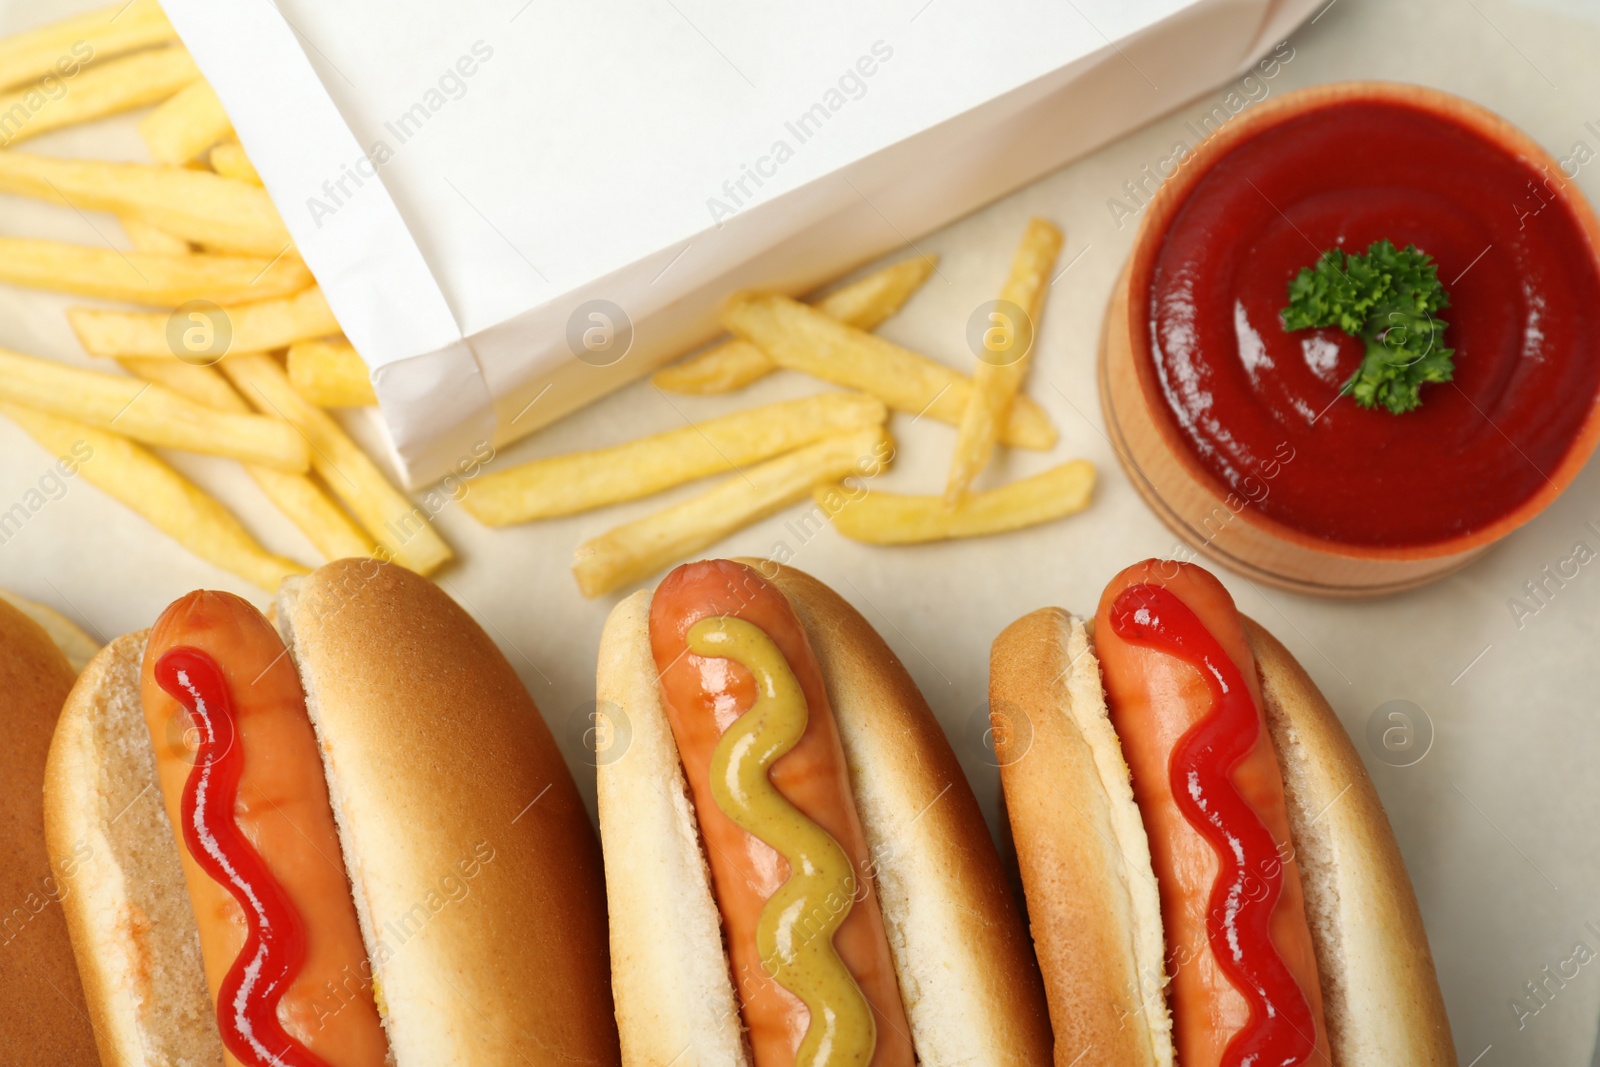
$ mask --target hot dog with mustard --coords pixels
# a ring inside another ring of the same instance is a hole
[[[1057,1065],[1085,1056],[1103,1064],[1220,1067],[1455,1063],[1453,1045],[1414,894],[1375,792],[1341,725],[1303,670],[1271,636],[1241,615],[1217,578],[1192,564],[1150,559],[1120,572],[1107,587],[1092,623],[1051,608],[1021,618],[998,637],[991,653],[990,710],[1006,803],[1055,1032]]]
[[[654,592],[641,592],[617,605],[602,636],[597,710],[610,743],[597,751],[599,808],[610,906],[613,981],[624,1063],[825,1067],[1049,1063],[1050,1043],[1043,996],[1024,930],[981,815],[948,743],[905,670],[866,621],[821,582],[770,561],[710,560],[678,567]]]

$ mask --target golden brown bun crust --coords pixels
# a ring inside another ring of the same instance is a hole
[[[69,1065],[97,1063],[95,1043],[59,899],[61,891],[52,873],[44,835],[42,800],[46,759],[55,722],[76,675],[69,663],[42,628],[9,604],[0,600],[0,730],[7,742],[0,746],[0,783],[4,783],[5,798],[0,807],[0,1007],[0,1058],[16,1062]]]
[[[1051,1011],[1058,1067],[1090,1060],[1119,1067],[1171,1067],[1170,1020],[1163,999],[1164,953],[1159,904],[1144,827],[1133,803],[1126,765],[1105,711],[1099,673],[1083,622],[1058,609],[1047,607],[1015,621],[998,636],[992,647],[989,702],[995,747],[1018,864],[1028,898],[1028,917]]]
[[[980,809],[946,736],[908,672],[873,627],[842,596],[806,573],[763,560],[740,560],[754,567],[788,597],[808,634],[822,668],[847,755],[853,789],[875,863],[879,893],[920,1062],[927,1067],[971,1063],[1048,1064],[1051,1053],[1049,1019],[1038,972],[1019,911]]]
[[[1115,828],[1139,817],[1127,787],[1127,771],[1106,716],[1093,649],[1083,643],[1077,660],[1068,655],[1068,637],[1084,638],[1083,626],[1058,609],[1043,609],[1013,623],[996,641],[992,655],[991,708],[1010,710],[1025,727],[996,734],[1003,784],[1029,902],[1030,919],[1057,1035],[1056,1062],[1063,1067],[1092,1047],[1093,1062],[1123,1067],[1172,1064],[1170,1047],[1161,1044],[1157,1026],[1146,1027],[1158,1040],[1140,1040],[1137,1022],[1164,1018],[1165,1006],[1138,1003],[1164,950],[1147,942],[1149,919],[1159,932],[1159,908],[1138,904],[1141,887],[1154,887],[1147,841]],[[1387,819],[1355,749],[1328,703],[1293,657],[1260,626],[1243,621],[1258,664],[1268,727],[1278,750],[1320,979],[1335,1067],[1384,1067],[1397,1063],[1442,1067],[1456,1062],[1449,1027],[1416,900]],[[1061,680],[1086,674],[1083,685],[1070,693]]]
[[[1244,626],[1259,666],[1267,719],[1283,767],[1293,835],[1301,866],[1334,1058],[1339,1067],[1372,1067],[1401,1063],[1421,1067],[1447,1067],[1457,1062],[1448,1019],[1416,898],[1386,814],[1354,745],[1329,703],[1294,657],[1267,630],[1245,617]]]
[[[573,780],[542,717],[514,670],[484,631],[436,585],[398,566],[343,559],[287,586],[279,601],[280,624],[289,632],[327,764],[330,791],[364,932],[375,961],[391,1040],[399,1064],[615,1064],[620,1062],[609,987],[606,917],[599,846]]]

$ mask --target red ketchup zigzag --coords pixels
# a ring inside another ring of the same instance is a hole
[[[232,695],[223,672],[211,656],[193,647],[179,647],[162,654],[155,667],[156,682],[188,710],[199,737],[198,750],[182,796],[182,834],[192,857],[209,876],[227,889],[243,910],[248,927],[244,946],[222,981],[217,997],[217,1015],[223,1043],[247,1067],[329,1067],[285,1031],[278,1017],[278,1003],[305,961],[306,939],[300,914],[235,821],[234,813],[244,754],[238,738]]]
[[[1290,1067],[1308,1062],[1315,1051],[1315,1023],[1307,998],[1270,940],[1270,920],[1282,892],[1282,865],[1272,862],[1279,852],[1266,826],[1237,790],[1230,775],[1255,745],[1261,732],[1260,714],[1238,667],[1186,603],[1161,586],[1144,582],[1125,589],[1114,601],[1110,614],[1114,631],[1125,640],[1178,657],[1200,670],[1214,700],[1210,711],[1178,740],[1169,762],[1171,791],[1183,815],[1214,849],[1220,866],[1211,892],[1207,925],[1208,942],[1220,969],[1249,1003],[1249,1022],[1229,1041],[1222,1059],[1223,1067]],[[1247,874],[1257,883],[1254,894],[1246,892]]]

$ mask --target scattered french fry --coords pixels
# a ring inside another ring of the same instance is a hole
[[[105,299],[169,308],[190,300],[205,299],[220,305],[273,299],[304,291],[314,283],[311,273],[297,256],[286,255],[273,259],[183,252],[178,254],[130,252],[41,239],[0,237],[0,282]]]
[[[348,558],[372,558],[378,555],[378,545],[338,505],[318,483],[308,476],[290,474],[254,465],[246,465],[246,471],[266,496],[302,533],[326,561]]]
[[[38,624],[62,652],[75,672],[81,672],[102,645],[66,616],[52,607],[27,599],[7,590],[0,589],[0,597]]]
[[[293,474],[247,463],[244,468],[266,497],[295,524],[326,560],[374,556],[376,545],[337,505],[319,485],[307,475]],[[162,357],[128,357],[118,361],[127,371],[217,410],[241,414],[251,413],[251,408],[217,369],[207,366],[198,366]]]
[[[172,254],[179,254],[191,252],[193,248],[188,241],[159,229],[136,218],[125,216],[119,218],[119,222],[127,236],[133,249],[138,252]]]
[[[61,77],[74,77],[85,63],[106,61],[128,52],[177,39],[176,34],[156,0],[135,0],[131,3],[117,3],[0,40],[0,89],[10,88],[54,74]]]
[[[453,557],[450,549],[431,524],[431,518],[390,484],[370,458],[356,445],[328,413],[304,400],[294,389],[282,367],[271,356],[243,354],[225,359],[220,365],[240,393],[258,410],[278,416],[297,428],[311,444],[312,465],[331,491],[340,498],[381,548],[377,555],[392,559],[420,574],[427,575]]]
[[[797,400],[761,406],[635,440],[614,447],[541,459],[480,477],[462,500],[462,507],[485,525],[500,526],[571,514],[648,495],[711,474],[728,472],[840,433],[882,425],[888,413],[879,399],[859,393],[826,393]]]
[[[723,326],[759,347],[781,365],[839,385],[876,394],[891,408],[959,425],[971,391],[971,380],[941,363],[844,324],[811,307],[776,294],[743,293],[731,298],[723,310]],[[1013,406],[1002,432],[1002,441],[1011,446],[1043,450],[1053,446],[1058,434],[1043,409],[1024,395]]]
[[[937,257],[920,256],[888,266],[817,301],[814,306],[825,314],[864,331],[871,331],[896,312],[937,267]],[[743,339],[731,338],[655,373],[653,383],[663,390],[689,394],[719,394],[743,388],[778,367],[761,349]]]
[[[53,76],[40,83],[0,95],[0,146],[9,147],[48,131],[164,101],[201,77],[187,50],[177,45],[125,56],[91,67],[66,82]]]
[[[777,365],[760,349],[745,340],[736,337],[723,339],[704,350],[655,372],[651,381],[656,387],[665,391],[690,395],[717,395],[741,389],[777,369]]]
[[[221,140],[232,136],[232,126],[220,101],[208,82],[197,79],[158,106],[139,122],[138,129],[153,161],[159,164],[179,165],[190,161]]]
[[[242,401],[229,383],[214,367],[191,364],[165,357],[122,357],[116,361],[127,372],[146,381],[159,385],[206,407],[217,410],[249,413],[254,410]]]
[[[815,301],[814,306],[826,315],[865,331],[871,331],[898,312],[903,305],[926,281],[937,268],[937,256],[918,255],[883,268],[860,280],[830,293]]]
[[[211,150],[209,158],[212,169],[222,176],[251,183],[258,186],[263,185],[262,179],[237,140],[227,140],[215,145]]]
[[[837,485],[819,486],[813,494],[819,506],[829,513],[837,530],[853,540],[882,545],[912,544],[946,539],[978,537],[1028,527],[1073,514],[1087,507],[1096,477],[1092,463],[1077,459],[993,490],[966,495],[954,509],[946,506],[941,496],[912,496],[872,491],[864,495]]]
[[[78,471],[84,479],[136,512],[198,556],[270,592],[275,590],[283,578],[308,572],[306,567],[271,553],[258,544],[231,513],[218,502],[152,454],[120,435],[15,405],[0,403],[0,412],[12,419],[49,451],[78,464]],[[87,460],[77,460],[86,445],[91,454]]]
[[[170,166],[57,159],[18,151],[0,151],[0,191],[64,203],[80,211],[106,211],[137,219],[214,251],[275,257],[290,247],[290,237],[264,189],[206,171]]]
[[[309,468],[308,448],[305,439],[290,426],[265,416],[231,414],[206,408],[170,390],[127,377],[83,369],[0,349],[0,400],[100,428],[152,445],[222,456],[293,472],[303,472]]]
[[[1061,230],[1045,220],[1034,217],[1028,224],[999,297],[1000,307],[991,311],[991,328],[984,333],[984,351],[974,371],[973,384],[961,421],[945,493],[945,506],[954,508],[968,491],[974,478],[990,461],[1001,426],[1021,390],[1053,266],[1064,242]],[[1020,313],[1020,321],[1009,321]]]
[[[577,547],[573,571],[581,591],[587,597],[597,597],[655,573],[677,560],[701,551],[736,531],[802,499],[817,485],[835,481],[853,473],[871,475],[882,469],[892,457],[893,444],[886,431],[878,427],[833,436],[749,468],[694,497],[614,529]]]
[[[224,311],[231,334],[230,344],[216,357],[236,352],[259,352],[282,348],[302,340],[327,336],[339,332],[339,327],[319,288],[311,287],[293,296],[231,306]],[[170,314],[157,312],[127,312],[74,307],[68,311],[69,322],[86,351],[96,356],[166,356],[173,359],[176,354],[168,333]]]
[[[349,342],[341,338],[298,342],[289,347],[287,355],[287,371],[291,382],[299,393],[312,403],[322,407],[354,407],[375,405],[377,401],[367,365]]]

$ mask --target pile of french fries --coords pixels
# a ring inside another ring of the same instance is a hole
[[[75,212],[110,211],[122,222],[130,249],[0,236],[0,282],[97,298],[150,309],[73,308],[68,320],[87,353],[121,369],[89,370],[0,349],[0,411],[53,453],[73,458],[81,476],[205,559],[269,591],[308,566],[265,550],[236,517],[150,449],[182,450],[237,459],[269,500],[296,524],[322,557],[390,557],[425,575],[451,559],[451,550],[416,506],[393,485],[323,408],[375,403],[365,366],[350,346],[233,133],[228,117],[154,0],[132,0],[0,41],[0,191],[43,199]],[[39,133],[149,107],[137,124],[150,164],[57,159],[16,149]]]
[[[1054,446],[1058,434],[1043,409],[1020,392],[1061,235],[1054,226],[1036,218],[1028,227],[996,306],[1002,309],[971,377],[869,332],[897,312],[936,267],[932,258],[918,257],[886,267],[809,305],[772,293],[736,293],[725,305],[721,322],[733,336],[656,373],[653,383],[663,390],[701,395],[734,392],[775,370],[788,368],[849,390],[758,407],[604,449],[537,460],[480,478],[462,506],[485,524],[498,526],[566,515],[642,497],[712,474],[731,475],[702,493],[580,544],[573,569],[582,593],[595,597],[633,583],[808,495],[845,536],[874,544],[904,544],[999,533],[1070,515],[1087,507],[1095,477],[1093,465],[1078,459],[998,489],[974,493],[969,487],[1000,444],[1045,451]],[[888,465],[895,451],[885,425],[891,410],[956,425],[959,436],[945,493],[910,497],[862,487]]]
[[[58,456],[90,454],[77,468],[92,483],[200,556],[268,590],[308,567],[265,550],[236,517],[150,450],[185,450],[235,459],[322,555],[390,557],[425,575],[453,557],[427,515],[396,489],[324,409],[376,403],[366,364],[346,339],[232,129],[228,116],[154,0],[133,0],[0,41],[0,191],[117,216],[130,249],[0,236],[0,281],[135,305],[143,310],[73,307],[68,321],[86,352],[121,369],[87,370],[0,349],[0,411]],[[971,376],[873,334],[926,280],[937,264],[925,256],[893,264],[808,304],[772,292],[735,293],[721,320],[731,336],[655,374],[661,390],[703,395],[732,393],[779,369],[801,372],[843,390],[748,409],[611,447],[544,459],[478,477],[460,503],[485,525],[501,526],[568,515],[644,497],[700,478],[726,476],[703,492],[580,544],[573,570],[583,594],[594,597],[630,584],[808,496],[847,537],[875,544],[901,544],[992,534],[1067,516],[1088,505],[1094,467],[1076,460],[995,490],[971,491],[998,445],[1048,451],[1058,436],[1045,411],[1021,390],[1062,235],[1036,218],[1026,229]],[[944,493],[925,496],[890,495],[868,485],[895,457],[887,426],[892,411],[949,423],[959,434]],[[14,147],[37,134],[138,109],[149,164],[54,158]]]

